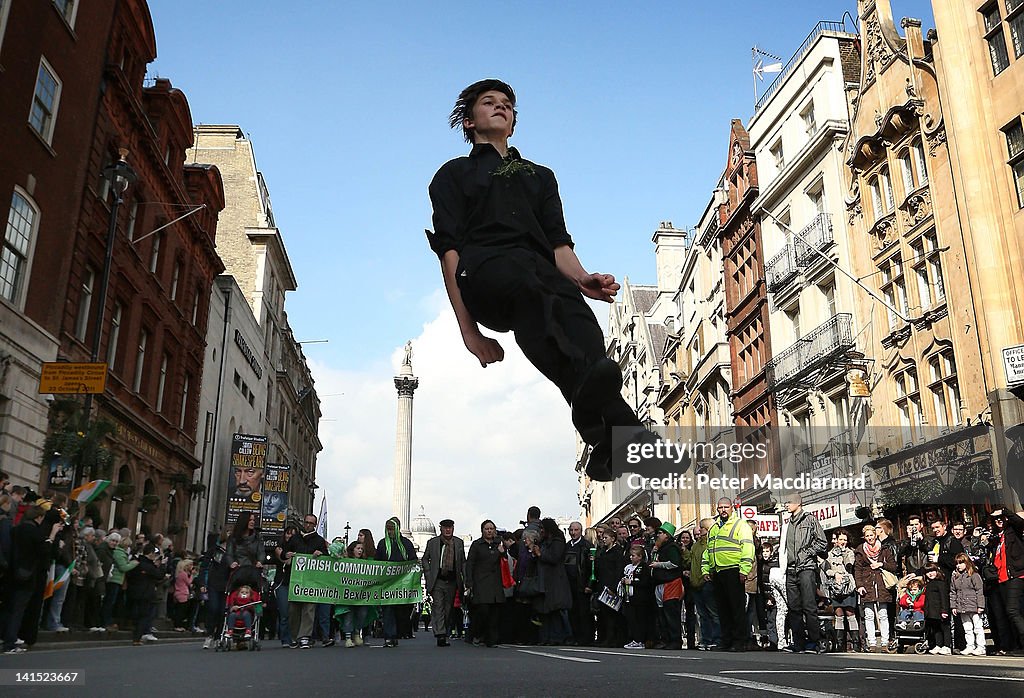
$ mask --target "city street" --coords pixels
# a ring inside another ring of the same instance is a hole
[[[379,645],[365,649],[321,648],[306,651],[281,649],[275,642],[265,643],[261,652],[218,653],[200,650],[200,642],[35,651],[18,657],[0,657],[0,675],[12,670],[44,672],[77,671],[83,675],[85,695],[175,696],[198,690],[204,695],[226,696],[256,689],[268,695],[452,696],[455,692],[473,696],[564,696],[584,691],[598,696],[723,694],[741,696],[780,694],[808,698],[835,696],[909,696],[1020,695],[1024,688],[1024,662],[1019,658],[979,658],[854,655],[795,655],[764,652],[736,654],[526,646],[502,646],[491,650],[458,642],[445,649],[437,649],[430,634],[419,634],[416,640],[402,641],[398,649],[385,651]],[[34,690],[41,695],[56,695],[69,689],[53,686]]]

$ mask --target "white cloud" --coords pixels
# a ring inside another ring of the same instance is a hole
[[[576,476],[574,471],[575,437],[568,408],[560,394],[523,356],[510,333],[497,336],[506,352],[506,360],[483,369],[462,344],[455,319],[445,299],[431,296],[427,307],[436,308],[436,316],[413,339],[413,369],[420,382],[414,398],[411,515],[416,516],[421,505],[435,523],[446,516],[455,519],[458,533],[479,535],[479,522],[490,517],[501,527],[516,528],[529,505],[539,505],[546,516],[578,516]],[[396,347],[390,356],[358,372],[311,361],[319,395],[344,394],[323,399],[324,420],[319,429],[324,448],[317,461],[317,482],[328,497],[330,535],[342,535],[346,520],[356,530],[367,526],[379,537],[392,510],[397,397],[393,382],[403,355],[402,347]]]

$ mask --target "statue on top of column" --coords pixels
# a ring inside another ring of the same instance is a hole
[[[404,350],[405,352],[402,364],[404,366],[411,366],[411,362],[413,353],[411,340],[406,343]]]

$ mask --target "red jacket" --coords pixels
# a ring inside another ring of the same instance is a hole
[[[923,613],[925,601],[925,593],[922,592],[912,604],[909,594],[905,592],[899,599],[899,604],[900,608],[921,612]]]
[[[253,589],[248,600],[240,598],[239,591],[235,590],[228,595],[227,602],[227,610],[230,611],[233,606],[237,605],[241,606],[247,604],[260,602],[261,600],[259,593]],[[250,605],[246,610],[253,612],[255,607]]]

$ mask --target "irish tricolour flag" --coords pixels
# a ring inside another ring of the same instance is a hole
[[[55,579],[55,564],[51,562],[48,572],[43,596],[44,600],[53,596],[53,594],[64,586],[69,582],[76,563],[73,561],[71,565],[65,569],[61,576]]]
[[[73,490],[69,497],[73,500],[85,504],[91,502],[112,483],[108,480],[95,480],[84,484]]]

